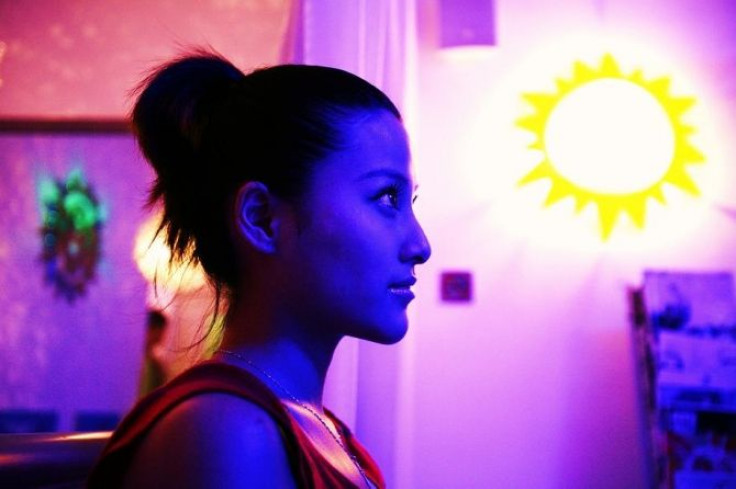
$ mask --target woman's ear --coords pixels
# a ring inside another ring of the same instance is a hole
[[[236,229],[241,238],[248,242],[255,249],[264,253],[273,253],[276,249],[276,234],[279,228],[277,208],[278,200],[262,182],[250,181],[241,186],[236,196],[235,217]]]

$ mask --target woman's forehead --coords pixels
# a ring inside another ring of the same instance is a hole
[[[400,121],[387,111],[379,111],[350,127],[344,135],[347,143],[344,147],[333,152],[324,161],[325,170],[329,173],[340,174],[352,180],[364,179],[366,175],[381,176],[399,176],[407,180],[411,180],[410,167],[410,152],[406,133]]]

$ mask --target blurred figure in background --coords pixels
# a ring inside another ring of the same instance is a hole
[[[147,312],[144,352],[144,356],[139,385],[139,397],[142,397],[164,384],[167,379],[164,357],[163,340],[167,330],[168,321],[163,312],[159,310],[152,309]]]

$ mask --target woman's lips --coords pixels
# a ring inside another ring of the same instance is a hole
[[[414,299],[415,296],[411,288],[416,282],[416,278],[412,277],[394,283],[389,286],[390,293],[407,301],[407,303]]]

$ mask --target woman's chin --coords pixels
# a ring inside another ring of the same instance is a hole
[[[381,344],[390,345],[397,343],[404,338],[408,330],[408,322],[405,320],[398,323],[387,325],[382,325],[382,327],[373,329],[364,336],[362,336],[362,339]]]

